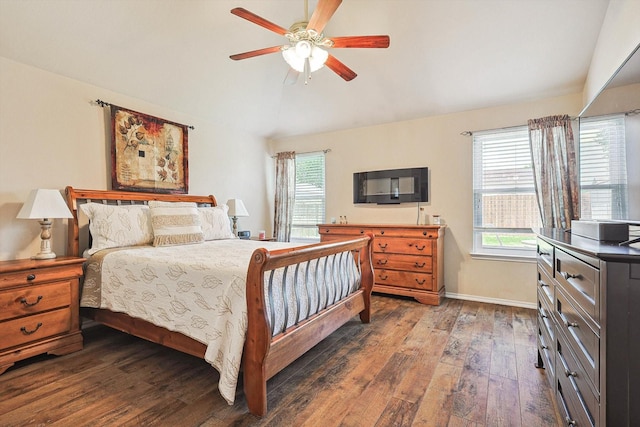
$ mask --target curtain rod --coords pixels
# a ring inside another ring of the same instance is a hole
[[[320,150],[316,150],[304,152],[295,152],[295,154],[306,154],[313,153],[321,151],[326,154],[327,153],[333,151],[330,149],[324,149]],[[271,158],[275,158],[277,157],[276,155],[272,155]]]
[[[97,99],[93,102],[97,105],[101,107],[104,107],[109,106],[109,107],[113,106],[118,107],[113,104],[103,101],[99,99]],[[189,129],[194,130],[195,128],[194,126],[190,125],[183,125],[185,126]]]
[[[527,126],[527,124],[522,124],[524,125],[517,125],[499,128],[482,130],[470,131],[464,131],[460,133],[460,135],[465,136],[472,136],[474,133],[481,132],[497,131],[513,129],[518,128],[520,128],[524,126]],[[577,117],[569,116],[570,120],[574,121],[579,119],[579,117]]]
[[[635,115],[640,114],[640,108],[622,112],[612,113],[602,115],[577,117],[570,116],[570,120],[579,120],[584,118],[599,117],[603,117],[622,114],[626,116]],[[480,132],[505,130],[517,128],[527,125],[520,125],[518,126],[514,126],[491,129],[479,131],[464,131],[459,134],[465,136],[471,136],[475,133]]]

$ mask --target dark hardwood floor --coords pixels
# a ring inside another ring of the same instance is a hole
[[[99,325],[84,329],[85,349],[65,356],[41,356],[20,362],[0,376],[0,426],[7,426],[204,426],[554,426],[562,424],[544,373],[536,368],[536,314],[534,310],[448,299],[438,307],[422,305],[410,299],[374,295],[372,323],[365,325],[354,319],[268,382],[269,414],[261,420],[249,414],[239,385],[235,405],[228,406],[217,391],[218,373],[204,361],[124,334]]]

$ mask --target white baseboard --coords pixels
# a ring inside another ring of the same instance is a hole
[[[446,292],[445,295],[447,298],[465,300],[495,304],[502,305],[518,307],[530,309],[537,309],[536,303],[530,303],[521,301],[484,297],[473,295],[461,294]]]

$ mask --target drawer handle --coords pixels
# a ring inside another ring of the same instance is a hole
[[[565,369],[565,376],[568,377],[576,377],[578,376],[577,372],[573,371],[569,371],[568,369]]]
[[[571,419],[572,418],[566,417],[565,420],[567,424],[567,426],[574,426],[576,425],[576,421]]]
[[[425,283],[426,279],[422,279],[421,281],[416,278],[415,280],[419,285],[423,285]]]
[[[564,320],[564,323],[566,327],[575,327],[575,328],[579,327],[579,324],[575,322],[569,322],[568,320]]]
[[[415,262],[414,266],[418,268],[422,268],[427,264],[424,262],[421,263]]]
[[[383,230],[381,230],[380,233],[382,235],[384,235],[385,231]]]
[[[40,323],[39,321],[35,329],[30,331],[27,330],[24,326],[20,329],[23,334],[26,335],[30,335],[34,333],[39,330],[39,329],[42,325],[41,321]]]
[[[31,281],[35,280],[36,276],[35,274],[29,274],[26,279],[29,281]]]
[[[538,254],[542,256],[546,256],[550,255],[550,253],[541,251],[539,251]]]
[[[548,348],[548,346],[544,345],[543,345],[540,347],[544,350],[547,350]]]
[[[360,230],[360,234],[363,234],[364,232],[364,230]]]
[[[379,244],[380,249],[384,250],[389,245],[385,243],[384,245],[380,243]]]
[[[380,265],[386,265],[388,261],[389,260],[385,259],[383,260],[379,260],[376,262]]]
[[[539,281],[540,288],[541,287],[548,287],[549,285],[542,281]]]
[[[380,274],[380,279],[382,280],[386,280],[388,279],[388,275],[383,276],[381,275]]]
[[[24,306],[29,307],[34,306],[39,303],[43,296],[39,295],[34,303],[29,303],[25,297],[21,298],[20,301]]]
[[[582,276],[579,274],[571,274],[567,272],[561,272],[562,275],[566,280],[571,279],[580,279]]]

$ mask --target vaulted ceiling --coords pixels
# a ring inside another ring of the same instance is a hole
[[[295,85],[282,84],[289,68],[279,53],[238,61],[229,60],[229,55],[285,43],[285,38],[229,13],[233,7],[242,7],[285,28],[304,17],[304,0],[0,0],[0,56],[159,105],[164,108],[203,118],[221,126],[234,126],[266,139],[380,124],[581,92],[607,7],[607,0],[344,0],[323,32],[328,36],[389,34],[391,41],[389,49],[334,49],[330,52],[359,75],[348,83],[326,68],[317,71],[306,86],[301,78]],[[309,0],[311,12],[318,1]]]

